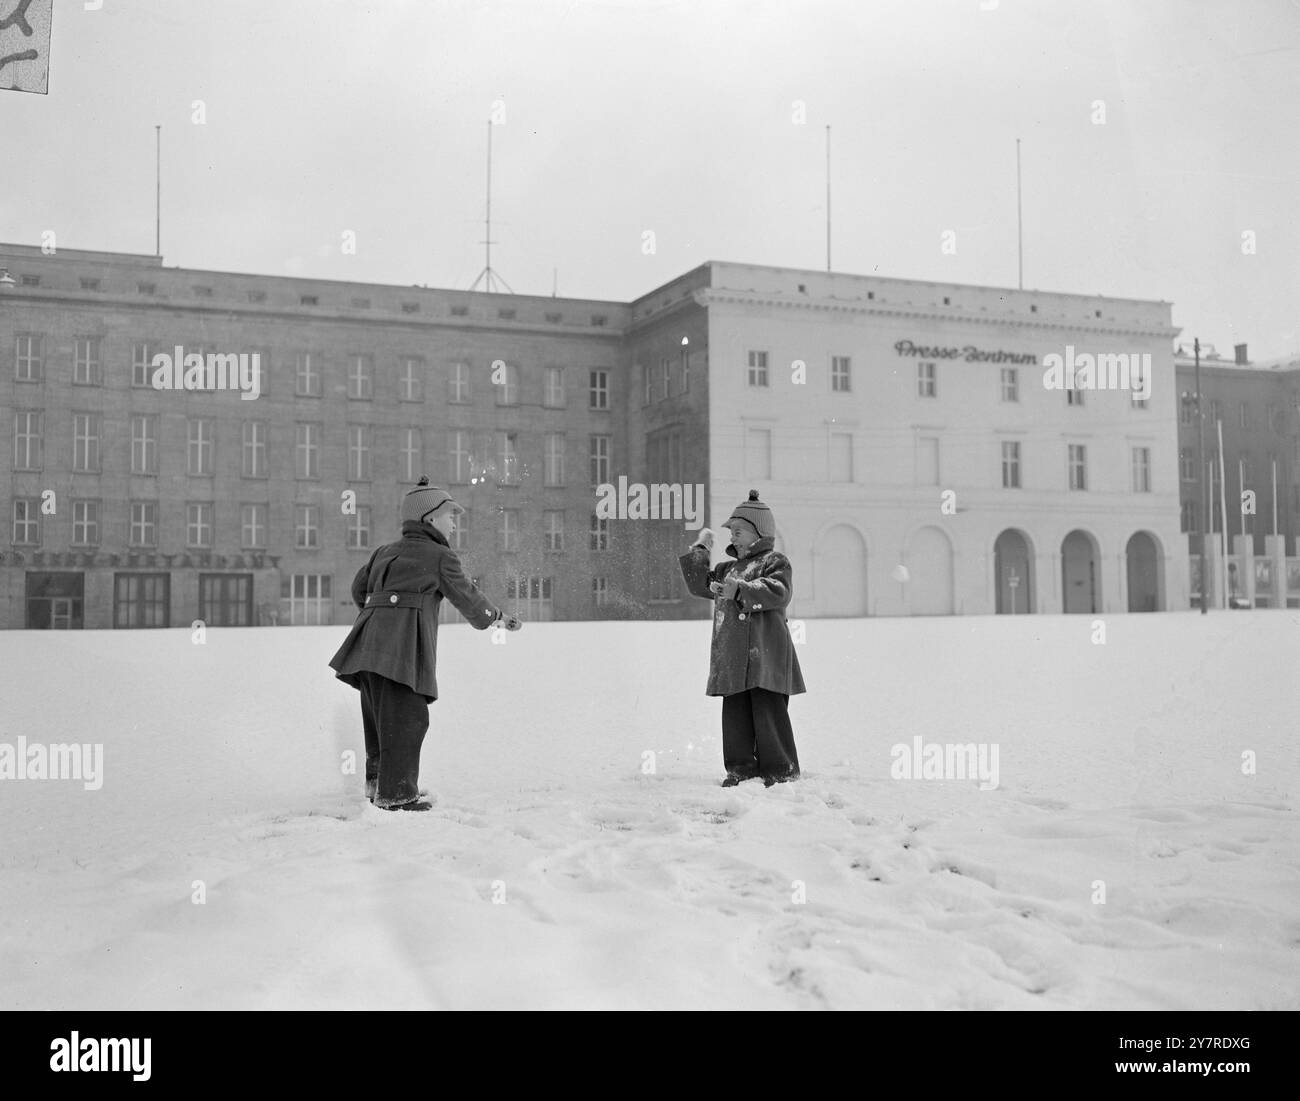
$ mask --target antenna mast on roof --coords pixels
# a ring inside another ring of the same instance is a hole
[[[494,292],[498,289],[495,284],[500,283],[508,293],[514,293],[501,277],[493,271],[490,260],[491,253],[491,172],[492,122],[490,118],[487,124],[488,130],[487,153],[487,172],[485,233],[485,267],[470,287],[471,291],[477,290],[481,281],[484,285],[484,291]]]

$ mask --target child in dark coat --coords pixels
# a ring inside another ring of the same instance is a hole
[[[734,559],[708,568],[714,533],[706,529],[679,562],[690,593],[715,601],[707,695],[723,696],[724,788],[761,775],[766,786],[799,778],[800,771],[788,707],[789,696],[806,691],[784,612],[792,597],[792,568],[786,556],[774,550],[775,524],[769,508],[752,489],[747,500],[737,507],[725,525],[733,540],[726,550]]]
[[[420,750],[429,724],[428,705],[437,698],[436,651],[439,606],[445,596],[477,630],[499,623],[512,632],[520,629],[520,620],[497,609],[464,574],[458,557],[449,545],[457,513],[465,511],[445,490],[430,485],[424,476],[404,497],[401,509],[401,540],[377,548],[353,580],[351,595],[361,612],[348,636],[329,663],[337,677],[360,691],[366,753],[366,794],[376,806],[389,810],[428,811],[431,807],[418,788]]]

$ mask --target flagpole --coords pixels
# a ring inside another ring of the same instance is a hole
[[[160,124],[155,126],[156,134],[156,246],[155,255],[161,258],[160,229],[160,205],[161,183],[161,139],[160,134],[161,128]]]
[[[1021,139],[1017,138],[1016,143],[1017,177],[1017,216],[1018,238],[1018,289],[1023,290],[1023,244],[1022,221],[1021,190],[1021,160],[1020,153]]]
[[[832,268],[831,237],[831,147],[830,143],[831,135],[831,127],[827,124],[826,129],[826,230],[827,238],[826,242],[827,272],[831,272]]]
[[[1276,458],[1272,458],[1272,536],[1277,537],[1277,471]]]
[[[1220,477],[1220,513],[1222,538],[1221,542],[1222,554],[1221,573],[1223,597],[1223,607],[1228,609],[1228,552],[1226,514],[1226,478],[1223,449],[1222,422],[1221,418],[1216,418],[1216,425],[1218,445],[1218,462]]]

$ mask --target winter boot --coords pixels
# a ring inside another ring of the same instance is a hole
[[[408,811],[417,812],[430,811],[433,804],[425,800],[416,800],[414,801],[382,808],[391,811]]]

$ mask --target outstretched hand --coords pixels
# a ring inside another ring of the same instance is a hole
[[[522,626],[522,621],[515,616],[503,613],[497,623],[508,631],[514,632],[520,630]]]
[[[700,545],[711,551],[713,547],[714,539],[714,534],[709,528],[703,528],[693,546]]]

